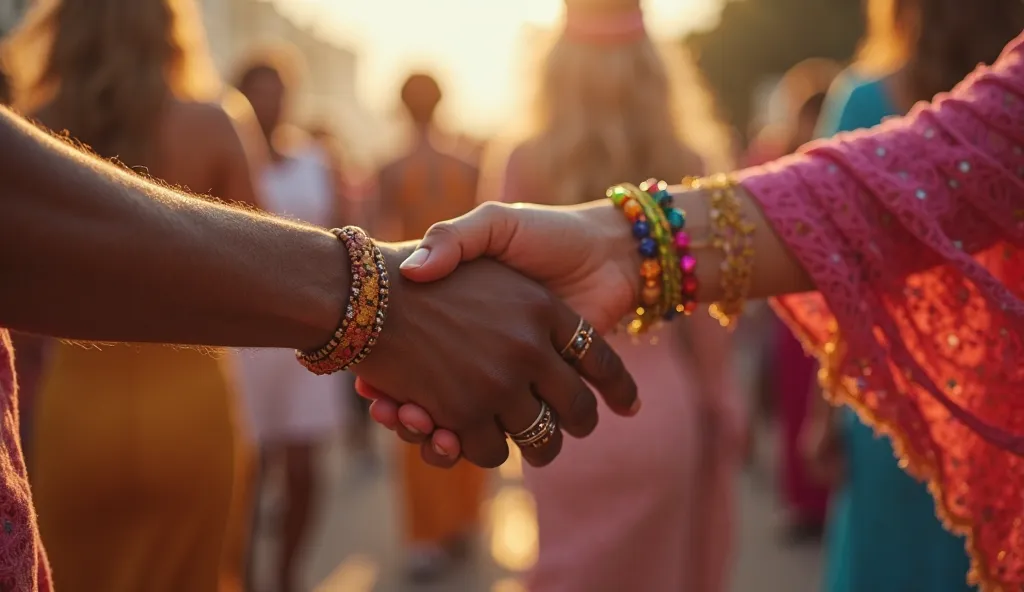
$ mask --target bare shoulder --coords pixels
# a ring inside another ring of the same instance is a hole
[[[219,103],[207,102],[173,101],[167,109],[167,123],[170,128],[178,130],[182,135],[186,134],[191,135],[196,147],[199,148],[201,144],[234,138],[237,134],[235,118],[231,116],[225,106]]]

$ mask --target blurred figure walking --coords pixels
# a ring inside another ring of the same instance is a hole
[[[307,541],[312,518],[318,505],[317,494],[321,486],[316,460],[318,451],[342,430],[342,406],[340,394],[346,381],[343,375],[316,376],[295,363],[294,351],[265,349],[240,352],[239,356],[244,394],[254,437],[261,453],[261,469],[256,491],[267,491],[267,477],[278,467],[283,473],[282,517],[280,535],[277,540],[275,592],[289,592],[300,589],[297,572],[303,546]],[[260,173],[259,181],[264,209],[275,214],[317,225],[330,227],[340,223],[336,184],[325,152],[305,133],[285,123],[301,67],[298,56],[287,47],[269,49],[252,57],[241,71],[236,86],[252,105],[270,157]]]
[[[413,239],[421,237],[433,223],[461,215],[475,207],[479,170],[444,148],[445,136],[434,123],[435,111],[443,96],[436,80],[426,74],[414,74],[408,78],[401,90],[401,99],[412,122],[413,140],[411,148],[405,155],[383,167],[378,176],[379,198],[378,230],[393,239]],[[448,565],[463,552],[479,526],[479,511],[485,492],[488,473],[463,461],[450,470],[437,469],[421,460],[418,446],[404,445],[400,448],[403,485],[400,493],[405,511],[405,541],[407,548],[409,573],[414,579],[427,580],[440,576]]]

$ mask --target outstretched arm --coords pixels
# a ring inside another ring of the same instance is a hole
[[[155,341],[194,344],[315,348],[326,341],[340,317],[349,282],[346,255],[334,237],[326,231],[270,218],[159,186],[83,153],[5,111],[0,111],[0,180],[0,273],[5,289],[0,292],[0,326],[76,339],[110,341]]]
[[[0,113],[0,247],[0,326],[72,339],[317,349],[334,333],[350,296],[350,269],[347,251],[331,233],[200,199],[152,183],[80,152],[4,111]],[[406,402],[417,403],[463,439],[467,458],[482,466],[497,466],[508,456],[503,429],[515,433],[530,427],[544,399],[561,418],[559,426],[574,436],[586,436],[597,423],[596,402],[584,378],[606,395],[610,408],[626,415],[635,411],[636,386],[615,353],[598,336],[585,360],[571,368],[557,352],[573,337],[579,317],[542,287],[497,264],[481,261],[459,270],[443,283],[419,285],[392,274],[386,310],[358,310],[352,315],[386,316],[386,325],[369,356],[353,369]],[[557,456],[561,434],[556,427],[546,445],[529,449],[529,461],[541,465]],[[380,245],[385,268],[394,270],[407,252],[394,245]],[[493,291],[487,299],[476,295],[481,286]]]

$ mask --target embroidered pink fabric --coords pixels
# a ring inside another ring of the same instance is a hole
[[[986,590],[1022,590],[1024,581],[1024,315],[1024,171],[1024,35],[1011,43],[993,68],[981,68],[950,94],[913,110],[908,117],[807,147],[800,155],[740,173],[741,184],[758,200],[767,219],[814,279],[819,293],[782,297],[774,304],[808,348],[820,353],[838,336],[842,345],[830,359],[840,401],[849,402],[880,431],[891,435],[907,470],[928,481],[948,528],[968,534],[968,549],[974,561],[972,574]]]
[[[5,330],[0,329],[0,590],[16,592],[51,591],[49,571],[38,533],[25,464],[19,441],[19,422],[12,350],[9,335]]]

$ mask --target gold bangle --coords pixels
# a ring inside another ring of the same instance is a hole
[[[711,201],[709,213],[711,232],[711,246],[722,251],[724,258],[721,264],[720,284],[722,291],[722,299],[711,305],[708,312],[724,327],[733,328],[742,311],[750,291],[754,258],[753,234],[756,227],[743,216],[741,205],[735,191],[737,183],[731,176],[722,174],[703,179],[684,179],[684,184],[694,189],[709,191]]]

